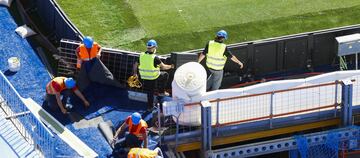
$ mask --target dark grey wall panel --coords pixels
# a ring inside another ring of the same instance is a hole
[[[272,43],[260,44],[256,45],[254,48],[254,71],[256,74],[261,73],[268,73],[276,71],[277,65],[277,44],[274,42],[270,42]]]
[[[312,62],[313,66],[319,66],[323,65],[330,64],[336,56],[335,51],[335,38],[334,34],[320,34],[318,35],[314,35],[314,47],[312,57]]]
[[[239,47],[235,47],[229,48],[233,55],[234,55],[244,64],[244,68],[242,69],[235,63],[230,60],[232,59],[228,59],[225,66],[225,71],[230,72],[241,73],[246,71],[249,66],[249,63],[251,66],[251,58],[249,58],[248,48],[245,46],[241,46]]]
[[[287,69],[305,68],[306,61],[307,57],[307,38],[305,37],[300,37],[302,38],[298,38],[290,39],[285,41],[285,45],[284,64],[284,68]]]

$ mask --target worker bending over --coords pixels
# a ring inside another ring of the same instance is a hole
[[[82,100],[86,108],[90,106],[90,104],[78,89],[76,86],[76,82],[72,78],[60,77],[56,77],[53,79],[47,84],[46,89],[46,97],[47,105],[50,109],[54,111],[58,109],[57,107],[59,107],[62,113],[66,115],[67,109],[71,107],[66,107],[67,103],[67,101],[72,93],[73,92]]]
[[[225,43],[224,45],[224,40],[227,39],[227,32],[223,30],[220,30],[217,34],[214,40],[209,41],[206,45],[204,50],[200,55],[198,60],[199,64],[206,56],[206,65],[207,69],[210,73],[207,84],[207,90],[218,90],[221,85],[222,80],[223,76],[223,69],[227,60],[227,58],[229,58],[234,62],[238,64],[241,70],[243,67],[243,63],[238,60],[236,56],[234,56],[229,50]]]
[[[111,143],[113,145],[116,147],[119,143],[120,147],[121,145],[125,145],[126,142],[126,146],[131,148],[134,147],[141,147],[141,144],[144,143],[143,147],[146,148],[148,143],[147,140],[147,128],[148,126],[146,122],[142,119],[140,114],[136,112],[129,116],[128,116],[124,123],[116,130],[114,137]],[[124,130],[128,127],[128,134],[125,134],[125,139],[118,138],[119,136],[123,134]]]
[[[158,84],[158,82],[160,82],[159,93],[161,93],[165,95],[168,95],[166,91],[165,92],[165,87],[167,84],[169,76],[167,72],[159,70],[168,70],[174,67],[172,66],[174,65],[168,65],[163,63],[160,59],[160,58],[155,55],[157,47],[157,42],[154,40],[149,40],[147,43],[147,51],[140,54],[139,61],[134,64],[133,71],[133,75],[137,76],[137,70],[139,70],[140,76],[144,84],[143,85],[147,88],[148,92],[147,94],[148,108],[149,109],[153,108],[154,92],[155,88]]]

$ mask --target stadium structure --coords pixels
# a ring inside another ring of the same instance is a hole
[[[43,107],[46,84],[55,76],[77,77],[80,71],[76,69],[77,58],[74,52],[85,36],[71,21],[55,0],[20,0],[0,1],[0,51],[2,55],[0,65],[0,149],[3,157],[115,157],[109,138],[109,133],[104,126],[119,127],[132,112],[140,112],[144,120],[154,127],[149,128],[148,148],[152,150],[159,147],[162,151],[159,157],[202,157],[211,158],[252,157],[285,157],[296,158],[359,157],[360,139],[359,115],[360,95],[360,74],[357,54],[360,50],[360,25],[354,25],[241,43],[230,44],[229,48],[246,66],[241,69],[229,62],[225,65],[223,82],[220,90],[199,93],[204,85],[197,85],[194,79],[202,74],[195,66],[190,68],[186,67],[189,63],[197,61],[198,55],[202,50],[192,50],[161,55],[161,60],[168,64],[174,64],[176,69],[168,72],[173,83],[172,92],[173,97],[156,96],[157,104],[151,112],[146,109],[146,89],[129,87],[127,82],[132,73],[133,63],[139,59],[139,53],[104,47],[100,59],[122,86],[118,87],[92,83],[84,94],[92,104],[85,111],[80,100],[74,96],[70,99],[74,109],[65,116],[60,113],[47,111]],[[187,88],[192,92],[185,97],[180,92]],[[180,73],[180,78],[173,77]]]

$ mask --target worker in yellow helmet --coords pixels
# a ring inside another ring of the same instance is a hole
[[[168,70],[174,67],[172,66],[174,65],[168,65],[163,63],[160,59],[160,58],[155,55],[157,47],[157,42],[154,40],[149,40],[147,43],[147,51],[140,54],[139,61],[134,64],[133,73],[136,77],[137,75],[137,70],[139,70],[140,75],[140,79],[142,80],[144,84],[143,84],[148,91],[147,96],[148,105],[148,109],[151,109],[153,106],[154,95],[154,91],[157,85],[160,85],[159,90],[160,93],[167,95],[167,92],[165,92],[165,87],[167,83],[169,77],[168,73],[164,71],[159,71],[162,70]],[[162,84],[158,84],[159,81]]]
[[[241,70],[243,67],[243,63],[237,59],[237,57],[232,54],[224,43],[224,40],[227,39],[227,32],[223,30],[220,30],[217,34],[214,40],[209,41],[206,46],[204,50],[200,55],[198,60],[199,64],[206,56],[206,66],[208,70],[210,73],[208,80],[207,86],[207,90],[218,90],[221,85],[222,80],[223,76],[223,69],[226,62],[227,58],[229,58],[234,62],[238,64]]]

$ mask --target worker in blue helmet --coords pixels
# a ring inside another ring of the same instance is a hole
[[[96,42],[94,42],[93,38],[89,36],[85,36],[83,39],[83,41],[76,50],[77,60],[77,64],[76,66],[79,70],[81,67],[82,63],[85,63],[91,61],[95,58],[99,58],[101,55],[102,47]]]
[[[125,146],[130,148],[135,147],[141,147],[142,143],[144,148],[147,148],[147,143],[148,145],[147,138],[147,130],[148,126],[146,122],[142,119],[141,115],[137,112],[134,112],[134,113],[127,117],[124,123],[116,130],[112,143],[114,145],[120,144],[125,145]],[[118,137],[123,134],[124,130],[128,127],[128,134],[125,135],[125,139],[122,139]],[[124,144],[122,143],[126,143],[126,145]]]
[[[207,90],[216,90],[220,88],[223,76],[223,70],[228,57],[229,58],[240,67],[238,68],[242,69],[243,68],[243,64],[242,62],[238,60],[236,56],[232,54],[224,42],[228,37],[227,31],[223,30],[219,30],[221,31],[218,31],[214,40],[210,40],[206,45],[204,50],[200,54],[198,61],[200,63],[206,56],[206,69],[208,70],[209,74],[207,85]]]
[[[90,104],[80,91],[78,89],[75,81],[73,78],[61,77],[54,77],[46,86],[46,103],[44,108],[53,111],[57,111],[57,109],[60,109],[63,114],[66,114],[68,110],[72,109],[72,105],[68,103],[70,95],[72,95],[72,93],[74,93],[82,100],[85,107],[89,107],[91,105]]]
[[[166,86],[168,86],[168,80],[169,76],[167,72],[160,70],[168,70],[173,68],[173,65],[164,64],[160,59],[159,57],[155,55],[158,45],[156,41],[152,39],[147,42],[146,47],[147,47],[147,51],[141,53],[139,57],[139,61],[134,63],[133,71],[133,75],[138,76],[138,72],[145,88],[148,92],[147,91],[148,109],[154,108],[153,107],[153,105],[155,89],[159,90],[160,95],[169,95],[165,90]],[[157,83],[162,83],[160,84]]]

